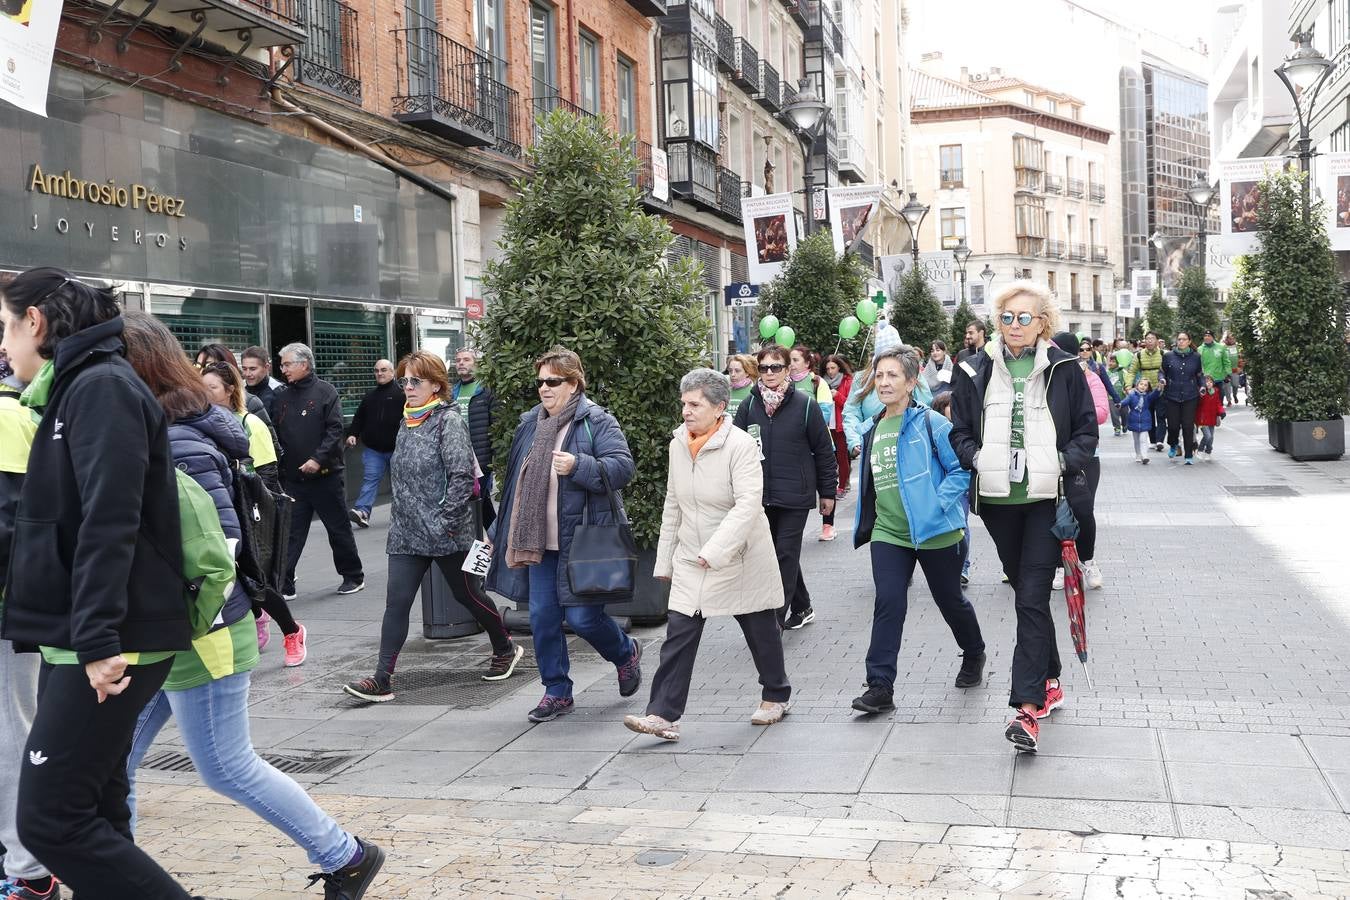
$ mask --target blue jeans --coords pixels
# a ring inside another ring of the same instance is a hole
[[[363,447],[362,453],[363,471],[363,480],[360,492],[353,507],[369,515],[373,508],[379,486],[387,471],[393,454],[377,451]]]
[[[127,763],[132,827],[135,823],[135,771],[171,714],[175,717],[188,753],[207,787],[253,811],[305,850],[311,863],[330,873],[347,865],[357,850],[356,840],[320,809],[299,784],[261,759],[251,745],[247,708],[250,674],[244,671],[188,690],[156,693],[140,714]]]
[[[587,641],[603,658],[617,666],[628,661],[635,651],[634,642],[625,634],[616,621],[605,613],[602,606],[561,606],[557,591],[559,551],[546,551],[541,562],[529,567],[529,615],[540,676],[549,696],[569,699],[572,695],[572,682],[568,676],[569,662],[565,635],[563,629],[564,621],[578,635]]]

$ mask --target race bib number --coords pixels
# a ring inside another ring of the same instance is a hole
[[[765,458],[763,448],[761,428],[758,424],[753,424],[749,426],[748,433],[756,442],[759,453],[759,458],[762,462]]]
[[[476,540],[469,551],[461,568],[465,572],[480,578],[486,576],[490,568],[492,557],[490,545],[482,541]]]
[[[1025,476],[1026,456],[1026,452],[1025,448],[1014,448],[1010,451],[1008,473],[1011,484],[1018,484],[1022,482]]]

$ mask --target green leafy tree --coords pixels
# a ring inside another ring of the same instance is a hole
[[[1258,294],[1251,256],[1238,256],[1235,261],[1235,276],[1228,294],[1227,312],[1243,358],[1249,398],[1258,411],[1262,408],[1262,326],[1258,318],[1266,311],[1256,303]]]
[[[1145,334],[1144,323],[1142,318],[1136,316],[1132,321],[1127,334],[1128,339],[1132,341],[1143,341]]]
[[[1305,422],[1331,419],[1349,412],[1350,366],[1345,338],[1345,307],[1337,266],[1326,231],[1323,202],[1314,203],[1308,222],[1302,216],[1302,175],[1294,172],[1272,174],[1262,181],[1258,221],[1260,248],[1248,262],[1238,296],[1234,298],[1235,316],[1250,384],[1254,384],[1253,404],[1268,421]]]
[[[1168,305],[1160,286],[1154,288],[1145,312],[1147,330],[1157,333],[1159,337],[1171,342],[1174,338],[1176,333],[1176,318],[1175,311]]]
[[[866,272],[858,256],[850,253],[840,256],[835,253],[831,234],[826,230],[819,230],[798,243],[780,275],[762,288],[758,312],[760,318],[772,314],[784,325],[791,326],[799,341],[824,356],[834,352],[836,346],[849,360],[857,360],[861,349],[863,331],[855,340],[840,342],[838,328],[841,319],[853,314],[857,303],[866,296]]]
[[[600,122],[558,110],[541,120],[540,135],[528,154],[535,174],[517,182],[518,196],[508,202],[500,258],[487,264],[484,281],[490,303],[474,334],[484,354],[481,373],[504,406],[494,425],[495,468],[504,474],[511,439],[520,416],[538,402],[533,361],[556,343],[579,353],[586,371],[589,397],[609,410],[619,421],[636,461],[637,474],[623,494],[638,544],[653,547],[659,535],[670,433],[678,421],[679,380],[687,371],[706,361],[709,332],[698,265],[689,259],[663,266],[664,255],[673,238],[666,220],[642,213],[635,179],[636,157],[630,136],[615,138]]]
[[[964,347],[965,329],[972,322],[977,322],[981,321],[965,299],[962,299],[959,305],[953,314],[950,333],[949,348],[953,354],[957,352]],[[986,336],[990,337],[993,333],[986,329]]]
[[[900,277],[900,290],[888,309],[889,321],[898,331],[905,342],[921,349],[926,357],[930,344],[935,340],[945,340],[950,336],[951,323],[932,291],[922,271],[913,270]]]
[[[1204,270],[1199,267],[1188,267],[1182,271],[1177,290],[1178,298],[1177,319],[1178,331],[1185,331],[1197,345],[1206,330],[1213,331],[1218,335],[1220,322],[1214,299],[1214,290],[1206,281]]]

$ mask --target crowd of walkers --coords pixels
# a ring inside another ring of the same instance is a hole
[[[595,531],[626,522],[622,494],[636,470],[620,421],[588,397],[583,359],[559,346],[534,360],[538,401],[517,423],[504,470],[493,473],[492,432],[500,411],[472,349],[457,352],[452,366],[426,350],[374,363],[373,386],[346,427],[338,390],[316,374],[313,350],[299,343],[280,348],[280,382],[264,349],[205,344],[190,358],[164,323],[57,269],[32,269],[4,286],[0,304],[0,576],[5,580],[0,664],[7,714],[0,718],[0,828],[5,874],[0,900],[54,900],[64,884],[84,898],[190,898],[189,892],[135,844],[135,772],[171,716],[205,785],[258,814],[306,851],[329,900],[360,900],[384,862],[383,849],[351,833],[252,749],[247,709],[250,679],[277,625],[286,668],[305,664],[307,631],[293,613],[297,566],[315,515],[327,533],[340,594],[361,592],[367,581],[353,530],[370,527],[382,481],[389,479],[386,596],[375,671],[341,688],[365,703],[392,700],[413,603],[432,565],[492,644],[483,680],[510,679],[525,654],[488,592],[526,606],[543,695],[527,718],[545,723],[575,710],[566,630],[613,665],[620,697],[642,688],[642,647],[606,609],[609,595],[577,584],[573,564],[594,554]],[[670,583],[666,631],[644,714],[624,717],[629,730],[678,741],[706,620],[731,615],[742,630],[762,691],[749,722],[772,726],[789,713],[792,694],[783,637],[818,617],[801,563],[803,539],[818,514],[821,542],[835,540],[835,503],[854,491],[853,548],[868,547],[875,594],[862,691],[851,707],[867,716],[893,709],[908,598],[917,567],[962,656],[953,683],[971,689],[985,683],[987,639],[969,597],[971,514],[989,530],[1016,614],[1006,738],[1020,751],[1038,749],[1041,724],[1065,698],[1051,600],[1066,578],[1052,527],[1061,500],[1075,513],[1085,586],[1103,587],[1095,555],[1099,428],[1132,435],[1138,461],[1163,448],[1186,464],[1213,452],[1215,431],[1244,381],[1233,338],[1120,341],[1113,346],[1058,330],[1058,309],[1044,288],[1019,280],[994,298],[994,329],[974,322],[955,356],[941,340],[916,349],[882,318],[865,365],[775,343],[729,358],[725,372],[695,368],[680,383],[654,575]],[[253,489],[290,512],[277,520],[275,562],[260,583],[247,568],[259,508],[240,505]],[[363,475],[349,506],[343,460],[360,443]],[[483,541],[491,560],[485,579],[470,572],[475,541]]]

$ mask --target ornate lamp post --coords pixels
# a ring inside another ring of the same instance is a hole
[[[793,124],[798,138],[803,147],[803,176],[806,213],[806,231],[809,236],[814,229],[814,207],[815,177],[810,165],[810,152],[816,138],[831,114],[828,105],[820,99],[812,88],[809,77],[803,77],[799,81],[797,90],[785,105],[782,111]]]
[[[1310,187],[1308,177],[1312,152],[1310,133],[1310,122],[1320,90],[1333,67],[1333,62],[1311,46],[1312,31],[1294,34],[1295,49],[1275,71],[1293,99],[1299,128],[1296,147],[1301,172],[1304,176],[1302,194],[1304,223],[1310,219]],[[1300,102],[1301,98],[1306,98],[1307,103]]]
[[[984,283],[985,287],[984,303],[987,306],[992,304],[992,296],[991,292],[992,284],[996,276],[989,263],[986,263],[984,268],[979,276]]]
[[[966,268],[971,252],[963,236],[952,252],[959,276],[961,292],[961,301],[965,303],[967,299],[966,284],[967,273]]]
[[[1206,249],[1207,227],[1207,221],[1210,205],[1215,193],[1207,177],[1201,177],[1187,189],[1187,195],[1190,200],[1199,210],[1198,244],[1200,255],[1200,265],[1203,272],[1206,268],[1207,260]]]
[[[918,236],[921,225],[930,208],[918,202],[915,192],[911,191],[909,195],[909,201],[900,211],[908,226],[910,233],[914,268],[917,270],[919,261]]]

